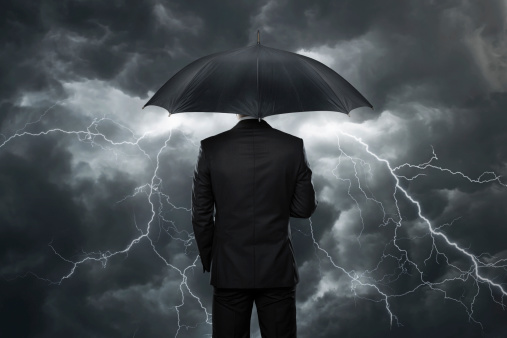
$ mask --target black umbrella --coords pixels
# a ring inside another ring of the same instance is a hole
[[[259,31],[257,33],[257,44],[241,48],[209,55],[196,60],[179,71],[162,86],[144,106],[152,105],[162,107],[169,111],[169,115],[184,112],[218,112],[247,115],[260,118],[271,115],[307,111],[334,111],[347,113],[358,107],[373,107],[352,85],[331,69],[318,61],[302,55],[260,45]]]

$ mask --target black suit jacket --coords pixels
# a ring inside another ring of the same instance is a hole
[[[316,208],[317,202],[312,181],[312,172],[307,160],[302,139],[272,128],[265,120],[247,119],[240,121],[231,129],[201,141],[197,163],[194,171],[192,191],[192,221],[194,233],[204,271],[211,271],[210,285],[223,288],[261,288],[293,286],[298,283],[299,278],[291,241],[289,217],[309,218]]]

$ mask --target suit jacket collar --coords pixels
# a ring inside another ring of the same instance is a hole
[[[251,129],[256,128],[254,129],[261,128],[272,128],[266,121],[261,119],[260,121],[257,119],[245,119],[237,122],[237,124],[232,128],[230,129]]]

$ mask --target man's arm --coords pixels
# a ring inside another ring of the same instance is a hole
[[[303,140],[301,138],[301,151],[296,185],[290,209],[290,217],[301,218],[308,218],[312,215],[316,208],[318,203],[312,181],[312,172],[306,156]]]
[[[214,208],[214,200],[212,190],[210,173],[208,163],[201,143],[197,162],[194,170],[192,190],[192,225],[200,256],[203,267],[203,272],[210,271],[214,226],[214,220],[213,216]]]

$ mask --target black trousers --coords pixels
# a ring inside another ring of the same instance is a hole
[[[253,305],[254,301],[256,306],[261,334],[263,338],[297,338],[295,294],[296,286],[283,288],[244,289],[214,288],[212,308],[213,338],[250,338],[250,323]]]

